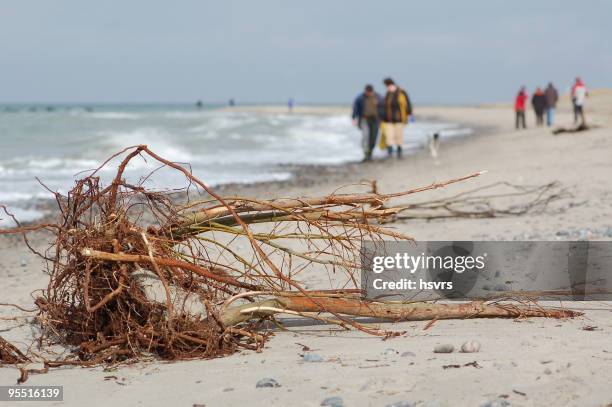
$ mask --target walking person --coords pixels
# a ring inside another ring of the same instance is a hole
[[[373,150],[376,145],[377,137],[380,125],[380,117],[379,113],[382,103],[382,99],[380,95],[375,92],[373,86],[369,84],[365,86],[364,92],[357,97],[354,102],[352,116],[354,124],[362,130],[362,145],[364,152],[364,161],[371,161]]]
[[[584,83],[578,76],[572,89],[572,99],[574,107],[574,123],[577,124],[580,117],[581,121],[581,126],[586,126],[586,122],[584,112],[584,105],[588,92],[586,87]]]
[[[546,118],[547,126],[550,127],[554,124],[554,116],[556,107],[558,100],[558,91],[550,81],[545,91],[546,105]]]
[[[516,97],[514,106],[515,112],[516,117],[515,124],[517,131],[521,126],[524,130],[528,127],[526,125],[525,112],[526,104],[528,97],[525,86],[522,86],[519,91]]]
[[[537,87],[535,91],[531,101],[536,117],[536,126],[542,126],[544,123],[544,114],[546,107],[546,98],[544,93],[540,87]]]
[[[412,113],[412,104],[406,91],[395,84],[391,78],[386,78],[383,82],[387,88],[387,92],[384,100],[383,113],[382,119],[384,123],[388,155],[392,156],[394,146],[396,149],[397,158],[401,158],[404,135],[404,131],[408,121]]]

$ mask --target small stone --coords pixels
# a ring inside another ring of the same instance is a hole
[[[556,232],[556,236],[569,236],[570,233],[568,231],[564,230],[560,230]]]
[[[461,352],[466,353],[475,353],[480,351],[481,346],[479,342],[472,340],[465,342],[461,345]]]
[[[227,392],[234,391],[234,388],[230,387],[226,387],[228,388],[224,388],[223,391],[223,392]]]
[[[404,357],[416,357],[416,354],[410,351],[406,351],[404,352],[399,356]]]
[[[414,407],[415,405],[415,404],[409,401],[400,401],[396,402],[386,405],[386,407]]]
[[[508,400],[504,399],[495,399],[497,400],[492,400],[484,403],[479,407],[509,407],[512,405],[511,404]]]
[[[604,235],[607,237],[612,238],[612,226],[610,226],[605,230]]]
[[[342,407],[344,406],[342,397],[335,396],[333,397],[329,397],[323,400],[320,405],[322,406],[329,407]]]
[[[395,355],[399,353],[395,350],[396,349],[391,348],[388,348],[383,351],[383,355],[386,356]]]
[[[27,265],[27,263],[25,259],[21,259],[20,263],[21,267],[26,267]]]
[[[452,353],[454,350],[454,345],[450,344],[443,344],[439,345],[436,345],[434,348],[434,353]]]
[[[266,378],[259,380],[256,385],[256,388],[277,388],[282,386],[275,380],[271,378]]]
[[[544,371],[545,374],[548,375],[552,374],[552,371],[548,368],[547,367]]]
[[[315,353],[305,353],[303,356],[304,363],[305,362],[311,362],[315,363],[318,362],[322,362],[324,361],[322,357],[319,355]]]

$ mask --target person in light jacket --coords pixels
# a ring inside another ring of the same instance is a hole
[[[409,97],[406,91],[395,84],[392,78],[386,78],[383,82],[387,88],[387,92],[384,99],[383,114],[382,118],[384,125],[387,148],[390,157],[393,152],[395,146],[398,159],[402,156],[402,149],[404,137],[404,131],[410,117],[413,113],[412,105]]]
[[[578,77],[575,82],[571,94],[574,107],[574,121],[577,125],[579,117],[581,120],[581,125],[584,126],[586,125],[584,110],[584,104],[588,95],[587,89],[583,81]]]

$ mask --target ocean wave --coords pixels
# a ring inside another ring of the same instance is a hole
[[[208,115],[205,119],[204,123],[190,128],[187,131],[191,133],[196,133],[233,129],[256,124],[261,120],[255,117],[243,114],[235,114],[230,116]]]
[[[175,162],[189,163],[195,175],[211,184],[254,182],[285,179],[291,176],[278,165],[320,164],[325,165],[356,161],[362,158],[360,131],[353,126],[350,117],[342,115],[325,116],[294,114],[262,114],[213,110],[193,111],[176,111],[174,106],[165,110],[134,110],[106,112],[80,112],[78,120],[68,116],[44,116],[42,120],[54,120],[53,127],[31,126],[26,118],[9,123],[10,134],[18,134],[19,148],[9,143],[5,151],[0,141],[0,201],[22,201],[38,197],[39,193],[48,194],[33,177],[38,177],[53,190],[68,191],[74,184],[75,179],[87,176],[81,171],[95,169],[108,157],[129,146],[145,144],[161,156]],[[419,122],[408,125],[405,140],[407,148],[415,148],[427,142],[429,136],[438,130],[443,138],[469,134],[471,130],[448,123]],[[172,188],[185,186],[185,177],[169,169],[161,169],[146,183],[147,187]],[[160,166],[155,160],[136,157],[128,166],[125,177],[134,183]],[[98,172],[104,184],[110,182],[122,157],[116,157]],[[20,151],[31,151],[30,155],[20,155]],[[128,118],[140,120],[120,121]]]
[[[44,190],[44,191],[38,190],[40,191],[25,192],[27,191],[18,192],[20,191],[4,191],[0,192],[0,203],[8,203],[24,201],[28,201],[34,199],[46,199],[53,198],[53,194],[48,191]]]
[[[201,111],[169,111],[163,113],[163,117],[167,118],[176,119],[195,119],[205,117],[209,115],[210,111],[203,110]]]
[[[0,178],[5,178],[20,177],[29,175],[36,176],[45,176],[56,177],[59,175],[72,175],[80,171],[96,168],[100,163],[95,160],[80,159],[53,157],[21,157],[3,163],[0,167]]]
[[[27,167],[34,169],[56,169],[75,168],[80,169],[93,168],[97,167],[100,163],[95,160],[82,159],[64,158],[35,158],[33,159],[27,160]]]
[[[144,127],[129,131],[105,131],[100,133],[100,136],[104,137],[107,144],[108,152],[115,152],[130,146],[145,144],[152,150],[158,153],[171,161],[189,162],[195,158],[188,150],[187,146],[184,147],[180,146],[180,138],[173,135],[161,129],[153,127]],[[141,160],[139,161],[133,161],[134,165],[145,167],[151,167]]]
[[[98,119],[121,120],[135,120],[139,119],[143,116],[135,113],[125,112],[87,112],[81,114],[88,117]]]
[[[17,207],[9,208],[9,212],[20,222],[30,222],[42,218],[46,213],[41,211],[30,209],[25,209]],[[12,219],[3,212],[0,215],[0,228],[14,227],[18,225]]]

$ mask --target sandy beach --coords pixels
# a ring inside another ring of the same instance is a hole
[[[28,385],[64,385],[64,402],[57,405],[211,406],[318,406],[328,397],[342,397],[345,406],[544,406],[604,406],[612,404],[610,364],[612,360],[612,303],[590,302],[567,302],[562,305],[585,312],[585,316],[571,320],[533,319],[510,320],[484,319],[439,321],[425,331],[426,322],[386,324],[386,328],[406,333],[386,341],[363,333],[295,320],[288,323],[289,331],[277,330],[262,352],[245,351],[223,358],[172,363],[151,361],[113,368],[63,368],[29,378]],[[376,181],[379,193],[401,191],[487,170],[479,177],[441,189],[398,199],[394,204],[403,204],[443,197],[498,182],[507,182],[518,185],[540,185],[557,182],[572,195],[552,202],[545,210],[524,215],[481,219],[460,218],[429,220],[403,219],[388,226],[419,240],[612,240],[612,90],[592,90],[586,112],[591,131],[553,135],[550,128],[535,127],[534,118],[528,114],[528,130],[515,132],[513,113],[510,105],[486,105],[470,107],[416,107],[416,118],[434,118],[475,128],[475,135],[442,143],[437,159],[424,150],[403,158],[333,166],[303,166],[291,180],[245,185],[228,185],[218,189],[224,193],[258,197],[324,196],[345,185]],[[31,306],[30,292],[46,286],[43,263],[15,237],[0,236],[0,302]],[[9,341],[27,347],[34,328],[20,322],[0,319],[0,334]],[[433,354],[435,345],[451,343],[456,347],[469,340],[476,340],[483,345],[479,353]],[[563,97],[558,110],[557,126],[572,127],[570,101]],[[321,115],[350,111],[346,107],[296,107],[296,112]],[[0,367],[0,384],[14,384],[19,372],[11,367]],[[41,233],[30,240],[35,248],[43,250],[49,246],[48,237]],[[285,107],[268,106],[243,108],[263,114],[285,111]],[[272,377],[282,386],[275,388],[256,388],[257,381]],[[302,357],[305,346],[322,358],[320,362],[306,362]],[[21,312],[0,306],[0,317]],[[325,281],[313,281],[311,286],[324,285]],[[368,186],[355,186],[353,190],[367,190]],[[501,198],[498,205],[509,204]]]

